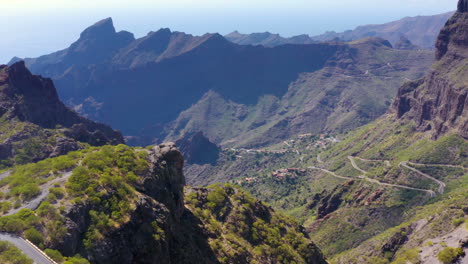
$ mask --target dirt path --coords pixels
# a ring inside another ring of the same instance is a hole
[[[12,215],[16,213],[22,209],[25,209],[36,210],[42,202],[46,199],[50,192],[49,191],[50,188],[54,187],[54,184],[58,183],[62,183],[66,181],[72,174],[72,171],[67,172],[63,173],[58,177],[40,186],[41,190],[42,190],[40,194],[33,198],[32,200],[25,202],[19,207],[15,209],[10,210],[8,213],[4,214],[4,216]]]
[[[325,169],[312,166],[308,167],[308,169],[312,169],[319,170],[323,171],[337,178],[349,180],[356,180],[355,178],[342,176],[338,175],[335,173],[331,171]]]
[[[458,168],[460,169],[467,170],[468,170],[468,168],[464,167],[460,165],[456,165],[442,164],[425,164],[410,162],[409,161],[406,163],[415,166],[423,166],[440,167]]]
[[[354,157],[352,158],[358,159],[362,161],[369,162],[384,162],[387,167],[390,167],[391,165],[390,161],[386,160],[381,160],[373,159],[375,160],[369,159],[367,159],[358,157]]]

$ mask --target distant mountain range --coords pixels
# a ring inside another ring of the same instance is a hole
[[[393,46],[397,43],[403,35],[414,44],[422,48],[434,49],[435,41],[440,30],[453,12],[449,12],[440,15],[408,17],[395,21],[383,24],[358,26],[356,29],[339,33],[331,31],[317,36],[300,35],[288,38],[282,37],[277,34],[273,34],[268,32],[262,33],[242,34],[236,31],[224,36],[229,40],[235,43],[243,45],[262,45],[270,47],[287,44],[308,44],[327,41],[350,41],[368,37],[380,37],[390,41]]]
[[[130,144],[145,145],[165,139],[176,140],[190,134],[202,131],[211,141],[228,146],[238,145],[267,144],[293,134],[302,132],[345,131],[369,122],[384,113],[397,89],[405,80],[418,78],[424,75],[432,61],[433,52],[427,51],[393,49],[388,41],[378,38],[369,38],[347,43],[341,42],[320,43],[304,45],[283,45],[270,48],[261,46],[241,45],[234,44],[218,34],[195,36],[163,29],[138,39],[128,32],[115,32],[112,19],[107,18],[86,29],[69,48],[41,57],[23,59],[33,73],[51,77],[56,84],[60,96],[67,104],[86,117],[109,124],[123,132]],[[15,57],[12,62],[22,60]]]

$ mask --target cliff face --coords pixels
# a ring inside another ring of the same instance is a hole
[[[188,188],[184,194],[185,179],[183,173],[184,159],[173,143],[166,143],[149,149],[135,149],[125,146],[106,146],[88,153],[84,151],[80,167],[75,168],[67,183],[62,183],[69,194],[52,203],[43,203],[37,211],[42,218],[36,228],[44,234],[45,247],[58,250],[67,257],[79,254],[95,264],[131,264],[238,263],[281,263],[297,263],[326,264],[324,257],[299,224],[280,214],[275,212],[268,206],[233,186],[217,186],[206,188]],[[128,177],[129,171],[134,172],[134,177]],[[85,182],[81,177],[88,177]]]
[[[220,147],[213,143],[207,138],[203,134],[201,131],[192,135],[179,139],[176,143],[177,145],[184,154],[186,161],[191,164],[200,164],[198,165],[207,164],[215,164],[219,157],[220,153]]]
[[[448,132],[456,132],[465,138],[468,138],[468,113],[467,109],[468,103],[468,26],[467,0],[460,0],[458,6],[458,10],[449,20],[441,32],[437,41],[436,62],[428,76],[421,80],[408,83],[401,87],[390,111],[395,114],[399,119],[412,120],[417,124],[418,130],[423,131],[429,131],[435,139]]]
[[[193,226],[188,219],[192,220],[189,212],[185,209],[183,199],[183,189],[185,182],[182,170],[184,162],[183,157],[173,144],[169,143],[157,146],[150,150],[148,156],[150,167],[140,176],[136,186],[134,205],[130,211],[126,222],[108,232],[91,246],[84,245],[83,241],[86,237],[87,231],[93,227],[93,220],[89,212],[105,210],[103,204],[87,202],[70,206],[64,214],[66,233],[59,241],[53,242],[48,246],[58,249],[65,255],[73,255],[79,253],[94,263],[104,264],[111,263],[190,263],[190,259],[186,259],[188,254],[181,251],[190,252],[199,259],[205,259],[207,263],[215,263],[215,259],[206,244],[196,240],[188,241],[184,237],[188,231],[202,242],[204,237],[200,230],[195,226],[197,222],[193,221]],[[185,230],[185,225],[189,225],[194,231]],[[109,193],[107,199],[113,199],[113,194]],[[155,239],[154,234],[160,235],[159,239]],[[177,258],[182,262],[173,262]],[[194,252],[200,253],[197,256]],[[97,229],[103,233],[102,229]]]
[[[23,150],[28,149],[28,145],[34,145],[37,150],[37,156],[32,158],[31,162],[52,156],[62,155],[71,150],[75,150],[79,148],[80,143],[86,143],[95,146],[124,143],[123,138],[120,133],[103,124],[96,123],[80,116],[65,106],[59,99],[55,88],[51,80],[30,74],[23,61],[10,66],[0,65],[0,114],[1,118],[0,125],[0,147],[1,151],[0,158],[3,160],[14,157]],[[30,156],[36,156],[29,153],[24,153]]]

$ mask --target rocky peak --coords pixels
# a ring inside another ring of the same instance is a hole
[[[464,12],[464,13],[468,12],[468,0],[459,0],[458,7],[457,11],[460,12]]]
[[[116,34],[115,28],[114,27],[112,18],[109,17],[98,22],[91,26],[86,29],[81,33],[80,38],[84,39],[91,38],[98,38]]]
[[[117,144],[124,143],[122,135],[118,132],[105,125],[93,122],[80,116],[65,106],[59,99],[57,92],[53,83],[50,79],[34,75],[26,68],[24,61],[20,61],[10,66],[0,66],[0,115],[3,121],[0,125],[7,127],[15,127],[16,122],[23,122],[33,127],[37,131],[42,131],[42,134],[52,135],[52,130],[56,130],[65,138],[57,138],[56,146],[45,146],[41,151],[41,157],[45,158],[49,155],[54,156],[67,153],[66,149],[76,149],[77,145],[76,141],[88,143],[92,145]],[[6,159],[13,156],[14,152],[10,145],[21,148],[21,142],[35,136],[40,133],[33,133],[16,128],[12,131],[9,131],[7,139],[2,146],[12,150],[8,154],[0,156],[0,159]],[[75,141],[74,146],[65,146],[64,143]],[[0,132],[0,136],[7,137]],[[46,141],[41,143],[48,144]],[[50,130],[45,132],[46,128]]]
[[[397,49],[406,50],[415,50],[419,48],[411,42],[406,36],[402,35],[400,38],[400,40],[396,43],[394,47]]]
[[[456,132],[464,138],[468,138],[468,76],[465,71],[468,66],[468,25],[467,0],[460,0],[458,6],[458,11],[448,21],[439,34],[436,46],[436,57],[437,61],[432,70],[424,79],[407,83],[399,90],[397,97],[390,112],[396,113],[397,118],[401,119],[414,121],[419,131],[429,131],[435,139],[446,133],[452,132]]]
[[[436,44],[436,59],[440,60],[447,55],[452,58],[457,58],[461,57],[466,58],[468,57],[468,21],[467,0],[460,0],[458,6],[458,11],[449,19],[444,27],[441,31],[438,37]]]

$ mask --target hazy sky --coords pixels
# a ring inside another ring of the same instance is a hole
[[[384,23],[407,16],[430,15],[456,10],[457,0],[0,0],[0,63],[6,63],[12,56],[27,57],[37,56],[68,47],[86,27],[103,18],[112,17],[117,30],[127,30],[139,37],[150,31],[165,27],[194,34],[202,34],[208,32],[218,32],[224,34],[237,30],[244,33],[269,31],[287,36],[302,34],[316,35],[329,30],[340,31],[354,28],[358,25]]]

